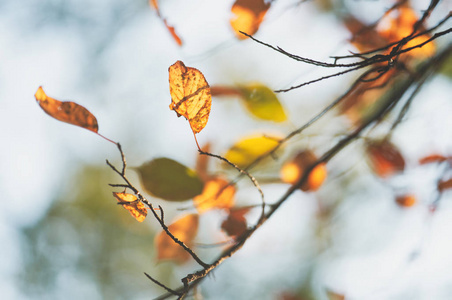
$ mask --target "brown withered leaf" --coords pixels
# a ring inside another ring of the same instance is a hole
[[[180,264],[184,263],[190,259],[191,255],[167,235],[165,231],[163,231],[155,237],[155,242],[156,248],[158,252],[157,257],[158,261],[165,260],[170,260]],[[177,220],[168,226],[169,231],[178,239],[184,243],[187,247],[191,248],[194,239],[198,231],[199,217],[197,214],[189,214]]]
[[[244,208],[240,209],[231,209],[227,218],[227,219],[222,222],[221,228],[227,235],[232,237],[237,236],[239,236],[247,230],[247,222],[245,218],[245,214],[249,212],[250,208]]]
[[[367,148],[367,152],[370,163],[376,174],[381,177],[386,177],[392,175],[397,172],[403,171],[405,167],[405,160],[400,152],[395,145],[385,139],[380,141],[373,141],[368,143]]]
[[[204,76],[199,70],[190,67],[186,67],[182,61],[178,61],[169,67],[169,77],[170,91],[172,102],[170,105],[170,109],[175,111],[178,116],[184,116],[189,122],[192,130],[194,134],[198,133],[206,126],[211,108],[211,95],[210,88]]]
[[[238,0],[232,5],[231,11],[235,16],[229,21],[238,39],[244,39],[249,38],[239,32],[241,31],[250,35],[252,35],[257,32],[263,20],[266,13],[270,7],[270,2],[262,0]]]
[[[147,210],[143,203],[140,201],[138,201],[138,198],[132,194],[125,193],[121,193],[113,192],[114,197],[119,201],[117,202],[131,202],[126,204],[122,204],[123,207],[128,210],[135,219],[140,222],[143,222],[147,215]]]
[[[452,187],[452,177],[451,179],[445,180],[443,180],[439,181],[437,187],[440,192],[442,192],[447,189],[451,189]]]
[[[84,107],[80,105],[73,102],[62,102],[50,97],[46,95],[42,87],[39,87],[35,95],[36,100],[40,106],[47,114],[60,121],[64,122],[84,128],[94,132],[98,134],[98,126],[97,119]]]

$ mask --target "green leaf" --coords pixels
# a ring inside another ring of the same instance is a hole
[[[171,201],[182,201],[190,199],[202,193],[204,184],[195,171],[173,160],[166,158],[158,158],[144,164],[136,169],[140,176],[141,182],[146,192],[156,197]]]
[[[242,93],[242,99],[245,104],[247,109],[255,116],[260,119],[269,121],[280,122],[286,121],[287,117],[285,112],[281,104],[276,95],[272,90],[265,86],[260,84],[252,84],[245,86],[241,86],[237,89]]]
[[[452,55],[449,55],[449,56],[445,61],[442,66],[440,70],[440,73],[446,76],[450,79],[452,79]]]

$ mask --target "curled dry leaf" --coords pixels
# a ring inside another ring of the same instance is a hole
[[[182,61],[178,61],[169,67],[169,77],[170,91],[172,102],[170,105],[170,109],[175,111],[178,116],[184,116],[189,122],[192,130],[194,134],[198,133],[206,126],[211,108],[211,95],[210,88],[204,76],[199,70],[190,67],[186,67]]]
[[[227,218],[227,219],[222,222],[221,228],[227,235],[232,237],[239,236],[244,233],[247,229],[247,222],[245,218],[245,214],[249,213],[250,208],[244,208],[240,209],[231,209]]]
[[[420,160],[419,158],[419,164],[424,165],[422,164],[436,163],[440,163],[444,161],[450,160],[452,159],[450,156],[449,158],[442,155],[437,154],[433,154],[421,158]]]
[[[370,164],[376,174],[381,177],[387,177],[397,172],[403,171],[405,167],[405,161],[402,155],[395,145],[394,145],[387,140],[382,140],[380,141],[373,141],[368,143],[367,148],[367,152]]]
[[[190,199],[202,193],[204,184],[195,171],[183,165],[178,162],[168,158],[157,158],[142,165],[136,169],[140,177],[141,182],[146,192],[156,197],[169,201],[182,201]]]
[[[299,153],[290,161],[284,164],[280,172],[281,180],[287,183],[294,184],[298,182],[302,177],[305,170],[309,168],[312,164],[316,162],[317,158],[315,154],[310,150],[304,150]],[[327,176],[327,171],[325,163],[321,163],[314,168],[310,173],[307,180],[303,184],[301,187],[301,190],[306,191],[314,191],[318,190],[323,183]]]
[[[396,202],[399,206],[404,207],[411,207],[415,205],[417,201],[415,196],[410,194],[406,194],[408,195],[401,195],[397,197],[396,198]]]
[[[259,157],[267,154],[271,151],[279,144],[280,138],[278,137],[256,136],[252,136],[246,137],[240,140],[236,143],[228,150],[224,156],[231,162],[237,165],[241,168],[245,168],[256,159]]]
[[[240,31],[244,32],[250,35],[252,35],[257,32],[262,22],[267,11],[270,7],[270,2],[267,3],[263,0],[238,0],[232,5],[231,12],[235,15],[230,21],[232,28],[238,39],[245,39],[248,37],[240,33]]]
[[[183,44],[182,40],[176,32],[174,27],[169,25],[165,18],[163,20],[164,24],[166,28],[167,28],[175,42],[180,46],[184,45]]]
[[[147,215],[147,210],[143,203],[140,201],[138,201],[138,199],[135,195],[126,193],[119,193],[113,192],[114,197],[119,201],[117,202],[131,202],[127,204],[122,204],[123,207],[128,210],[133,217],[139,222],[143,222]]]
[[[60,121],[64,122],[81,127],[87,129],[96,133],[98,132],[98,124],[96,118],[84,107],[80,105],[73,102],[62,102],[50,97],[46,95],[42,87],[39,87],[35,95],[36,100],[40,106],[47,114]]]
[[[215,177],[217,178],[212,178],[205,183],[204,188],[202,193],[194,198],[194,203],[197,209],[200,214],[205,212],[211,209],[220,209],[229,208],[234,205],[234,198],[236,190],[233,185],[227,185],[230,183],[228,181],[220,177]]]
[[[149,4],[152,8],[156,10],[158,16],[163,22],[165,26],[168,30],[173,38],[179,46],[182,46],[182,41],[178,34],[176,32],[174,27],[169,25],[166,19],[162,17],[158,3],[158,1],[156,0],[149,0]]]
[[[158,253],[156,258],[160,261],[165,260],[170,260],[180,264],[187,262],[191,257],[189,253],[187,252],[178,244],[167,235],[165,231],[162,231],[156,236],[155,241],[156,248]],[[169,231],[178,239],[184,243],[189,249],[193,245],[193,241],[198,231],[199,217],[197,214],[189,214],[177,220],[168,226]]]

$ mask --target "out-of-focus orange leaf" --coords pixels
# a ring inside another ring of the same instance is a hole
[[[415,205],[417,201],[415,196],[410,194],[406,194],[408,195],[403,195],[396,197],[396,202],[399,206],[404,207],[411,207]]]
[[[183,249],[180,245],[175,242],[167,235],[165,231],[162,231],[156,236],[155,241],[156,248],[158,253],[156,258],[160,261],[165,260],[170,260],[180,264],[187,262],[191,258],[190,254]],[[168,228],[171,233],[178,239],[184,243],[189,249],[193,244],[193,240],[197,234],[199,222],[199,216],[196,214],[189,214],[173,222]]]
[[[414,24],[418,21],[418,17],[415,11],[408,4],[404,4],[399,6],[399,7],[382,18],[377,29],[379,34],[388,41],[388,43],[396,42],[410,35],[412,32]],[[434,54],[436,47],[433,42],[429,42],[420,48],[416,48],[406,53],[408,55],[414,57],[421,57],[430,56]],[[423,35],[410,40],[402,49],[413,47],[426,41],[431,36],[427,35]],[[425,30],[421,26],[420,31]]]
[[[280,176],[282,181],[287,183],[294,184],[298,182],[302,178],[304,171],[310,167],[317,159],[316,155],[310,150],[304,150],[296,155],[294,159],[284,164],[280,172]],[[323,183],[327,176],[327,171],[325,163],[321,163],[315,167],[310,173],[307,180],[303,184],[301,187],[301,190],[306,191],[314,191],[318,190]]]
[[[156,10],[158,16],[163,22],[165,26],[168,30],[173,38],[179,46],[182,46],[182,41],[178,34],[176,32],[174,27],[169,25],[164,17],[162,17],[157,0],[149,0],[149,2],[150,6]]]
[[[141,201],[138,201],[138,198],[132,194],[125,193],[121,193],[113,192],[114,197],[119,201],[117,202],[131,202],[128,204],[122,204],[123,207],[128,210],[135,219],[140,222],[143,222],[147,215],[147,210],[144,205]]]
[[[211,209],[220,209],[229,208],[234,205],[234,198],[236,190],[233,185],[227,185],[230,183],[228,181],[220,177],[216,177],[209,180],[205,183],[204,188],[202,194],[195,196],[193,200],[196,207],[199,213],[203,213]]]
[[[172,98],[172,102],[170,105],[170,109],[175,111],[178,116],[184,116],[189,122],[192,130],[194,134],[198,133],[206,126],[211,108],[211,97],[210,88],[203,74],[198,70],[194,68],[186,67],[182,61],[178,61],[169,67],[169,73],[170,93]]]
[[[238,0],[232,5],[231,11],[235,16],[229,21],[238,39],[244,40],[248,37],[240,33],[240,31],[244,32],[250,35],[252,35],[258,31],[259,27],[262,22],[267,11],[270,7],[270,3],[267,3],[263,0]]]
[[[329,290],[327,290],[327,295],[329,300],[345,300],[345,295]]]
[[[436,154],[432,154],[419,159],[419,164],[424,165],[422,164],[436,163],[440,163],[449,159],[452,159],[442,155]]]
[[[98,132],[98,124],[96,118],[84,107],[73,102],[62,102],[50,97],[46,95],[42,87],[39,87],[35,95],[36,100],[40,106],[47,114],[60,121],[64,122],[81,127],[87,129],[96,133]]]
[[[247,230],[247,222],[245,218],[245,214],[249,212],[250,208],[244,208],[240,209],[231,209],[228,216],[226,220],[223,221],[221,227],[224,232],[229,236],[233,237],[235,236],[239,236],[244,232]]]
[[[452,178],[451,179],[445,180],[443,180],[439,181],[437,186],[438,190],[438,191],[442,192],[447,189],[451,189],[452,187]]]
[[[405,161],[402,155],[395,145],[394,145],[387,140],[383,140],[379,141],[373,141],[368,143],[367,148],[367,152],[370,163],[374,171],[378,176],[383,177],[387,177],[397,172],[403,171],[405,167]]]
[[[182,46],[183,43],[181,39],[177,33],[176,32],[174,27],[169,25],[166,20],[167,19],[163,19],[164,24],[165,26],[168,30],[173,38],[179,46]]]
[[[149,2],[150,6],[154,8],[158,13],[159,11],[158,1],[156,0],[149,0]]]

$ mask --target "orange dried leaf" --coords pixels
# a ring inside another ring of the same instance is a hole
[[[442,180],[438,182],[438,186],[437,187],[440,192],[442,192],[447,189],[451,189],[452,187],[452,178],[447,180]]]
[[[399,206],[404,207],[411,207],[417,203],[416,199],[414,195],[402,195],[397,197],[396,198],[396,202]]]
[[[149,0],[149,2],[150,6],[154,8],[155,10],[159,12],[159,10],[158,1],[156,0]]]
[[[242,40],[248,38],[248,37],[240,33],[240,31],[244,32],[250,35],[252,35],[258,31],[259,27],[262,22],[267,11],[270,7],[270,3],[267,3],[263,0],[238,0],[232,5],[231,11],[235,16],[229,21],[238,39]]]
[[[373,169],[376,174],[381,177],[386,177],[392,175],[397,172],[404,170],[405,166],[405,161],[402,155],[398,149],[393,144],[386,140],[380,141],[374,141],[369,143],[367,147],[368,158]]]
[[[401,5],[395,10],[386,15],[379,24],[378,33],[390,43],[398,41],[408,36],[412,33],[414,25],[418,20],[418,14],[407,4]],[[419,48],[415,48],[405,54],[414,57],[426,57],[433,55],[436,49],[434,42],[430,42]],[[427,34],[410,40],[401,48],[404,49],[409,48],[420,44],[428,40],[431,37]],[[419,30],[420,31],[424,30],[423,26]]]
[[[140,222],[143,222],[147,215],[147,210],[143,203],[140,201],[138,201],[138,198],[132,194],[124,193],[119,193],[113,192],[114,197],[120,202],[130,202],[130,204],[122,204],[123,207],[128,210],[135,219]]]
[[[205,183],[203,191],[201,195],[194,197],[194,203],[199,213],[203,213],[211,209],[220,209],[229,208],[234,205],[234,196],[236,191],[234,185],[227,185],[230,183],[228,181],[220,177],[216,177],[211,179]]]
[[[436,154],[432,154],[424,157],[420,159],[419,160],[419,164],[423,164],[436,163],[440,163],[449,159],[451,159],[444,156]]]
[[[166,20],[167,19],[163,19],[164,24],[166,28],[167,28],[173,38],[179,46],[182,46],[183,43],[181,39],[176,32],[174,27],[169,25]]]
[[[239,236],[244,233],[247,229],[247,222],[244,216],[245,214],[249,212],[250,208],[247,208],[243,209],[231,210],[227,218],[227,219],[222,222],[221,229],[229,236]]]
[[[73,102],[62,102],[55,99],[47,96],[40,86],[35,94],[36,100],[40,106],[47,114],[60,121],[64,122],[81,127],[87,129],[96,133],[98,132],[98,124],[96,118],[84,107]]]
[[[199,70],[190,67],[186,67],[182,61],[177,61],[176,63],[169,67],[169,77],[170,91],[172,102],[170,105],[170,109],[175,111],[178,116],[184,116],[189,122],[193,133],[198,133],[206,126],[211,108],[211,95],[210,88],[204,76]]]
[[[157,256],[158,261],[165,260],[170,260],[180,264],[187,262],[191,257],[189,253],[187,252],[178,244],[167,235],[165,231],[163,231],[155,237],[155,242],[158,253]],[[179,219],[172,223],[168,228],[171,233],[178,239],[184,243],[187,247],[191,248],[194,239],[197,233],[199,222],[199,216],[196,214],[190,214]]]
[[[302,178],[304,171],[310,167],[317,159],[314,153],[310,150],[304,150],[296,155],[294,159],[284,164],[280,172],[280,176],[282,181],[287,183],[294,184],[298,182]],[[323,183],[327,176],[327,171],[325,163],[321,163],[315,167],[310,173],[306,181],[301,185],[301,190],[306,191],[314,191],[318,190]]]

